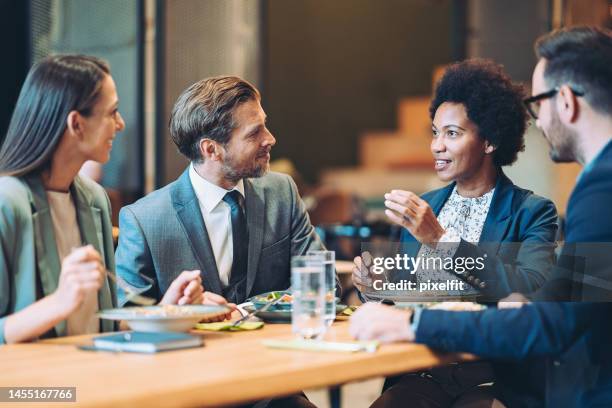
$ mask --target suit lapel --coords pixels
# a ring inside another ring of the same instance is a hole
[[[483,228],[479,242],[487,245],[490,250],[496,253],[511,223],[512,205],[514,194],[513,183],[500,171],[498,178],[492,200]]]
[[[245,191],[246,213],[249,237],[248,256],[247,279],[247,296],[248,298],[254,284],[263,242],[265,211],[265,201],[264,192],[256,188],[250,179],[244,179],[244,185]]]
[[[61,269],[54,232],[53,224],[50,211],[43,184],[38,174],[33,174],[23,178],[30,188],[31,194],[32,216],[35,240],[36,261],[38,273],[40,278],[43,296],[48,296],[55,292],[57,288]],[[62,321],[55,326],[55,332],[58,337],[66,334],[66,322]]]
[[[71,188],[72,195],[74,198],[81,238],[84,245],[92,245],[102,256],[105,259],[104,249],[102,245],[102,237],[101,210],[94,206],[89,192],[83,189],[77,176]]]
[[[184,229],[186,236],[194,255],[200,266],[203,281],[204,289],[218,294],[222,294],[222,287],[218,272],[214,255],[205,224],[203,219],[198,201],[190,181],[188,168],[173,186],[171,193],[174,208],[178,218]]]
[[[102,212],[100,208],[96,207],[90,192],[82,187],[79,177],[77,176],[71,187],[72,196],[74,197],[78,223],[81,237],[82,245],[92,245],[100,254],[105,263],[105,267],[109,268],[106,264],[107,255],[105,252],[103,234]],[[109,279],[104,279],[103,285],[98,292],[98,301],[99,309],[113,308],[112,294]],[[101,319],[101,327],[103,332],[112,331],[114,326],[112,321]]]
[[[428,199],[426,200],[437,218],[441,210],[448,199],[454,188],[455,183],[453,182]],[[408,231],[403,233],[404,237],[401,243],[401,249],[402,253],[415,258],[418,254],[422,244],[415,239]]]
[[[439,191],[439,193],[434,196],[429,200],[429,204],[437,218],[441,210],[451,194],[456,184],[453,182]]]

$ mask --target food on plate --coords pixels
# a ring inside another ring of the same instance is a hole
[[[271,302],[280,298],[282,299],[278,302],[281,303],[291,303],[293,299],[291,295],[287,293],[281,292],[271,292],[263,296],[258,296],[257,299],[259,301]]]
[[[273,291],[275,292],[270,292],[266,294],[260,295],[255,297],[256,302],[271,302],[276,300],[282,297],[279,303],[291,303],[294,297],[290,293],[281,291]],[[326,293],[326,301],[330,301],[336,299],[334,293]]]
[[[188,306],[168,305],[159,305],[152,307],[133,307],[128,309],[132,314],[137,315],[149,316],[170,317],[177,317],[186,316],[197,315],[201,314],[201,310],[195,309]]]
[[[440,302],[428,308],[434,310],[460,311],[478,311],[482,310],[486,308],[484,305],[473,302],[460,302],[454,301],[456,302]]]

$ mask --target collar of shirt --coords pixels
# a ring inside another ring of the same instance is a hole
[[[190,164],[189,173],[190,180],[197,198],[208,213],[212,212],[222,200],[227,193],[231,190],[227,190],[212,183],[200,176],[195,170],[192,163]],[[232,190],[237,190],[245,197],[244,185],[243,180],[240,180]]]
[[[590,172],[595,165],[595,164],[600,158],[602,154],[606,149],[609,144],[612,143],[612,141],[609,141],[597,154],[590,162],[585,165],[577,178],[576,183],[577,185],[583,177]]]
[[[458,193],[456,184],[451,194],[449,201],[453,203],[469,203],[470,205],[474,203],[477,205],[484,205],[488,203],[492,197],[495,190],[495,187],[487,192],[481,196],[477,197],[466,197],[462,196]]]

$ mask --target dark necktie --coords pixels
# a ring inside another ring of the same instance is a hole
[[[240,191],[233,190],[225,194],[223,201],[230,205],[232,229],[233,259],[229,284],[225,295],[228,301],[238,304],[243,302],[246,298],[246,284],[248,257],[248,240],[247,223],[245,214],[240,204],[241,196]]]

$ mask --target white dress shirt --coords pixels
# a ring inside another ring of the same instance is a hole
[[[227,190],[212,183],[201,177],[195,170],[191,163],[189,170],[189,174],[190,180],[199,203],[199,205],[214,255],[220,280],[223,287],[227,287],[229,283],[233,259],[233,251],[232,230],[230,206],[223,201],[224,196],[231,190]],[[245,196],[244,185],[242,180],[233,188],[239,191],[244,199]]]

